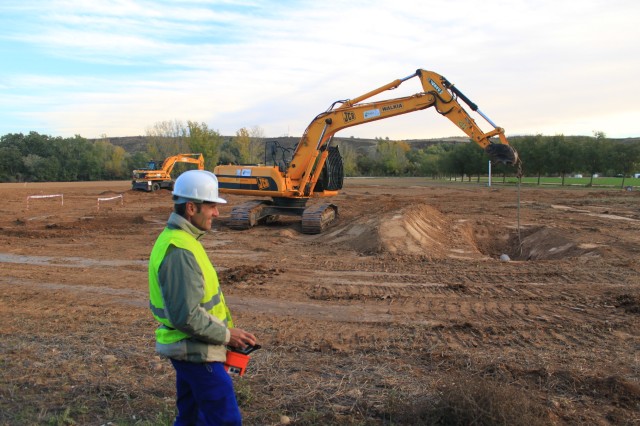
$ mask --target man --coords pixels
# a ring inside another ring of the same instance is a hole
[[[166,227],[157,239],[150,255],[149,273],[150,306],[155,319],[161,324],[156,330],[156,352],[170,359],[176,371],[177,406],[178,412],[174,425],[242,425],[241,416],[235,396],[232,381],[224,368],[227,346],[242,348],[256,344],[256,336],[234,326],[218,281],[217,274],[199,239],[211,229],[213,219],[219,216],[217,205],[227,202],[218,195],[218,181],[213,173],[201,170],[191,170],[180,175],[175,183],[173,192],[174,208]]]

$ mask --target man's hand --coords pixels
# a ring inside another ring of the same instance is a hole
[[[241,329],[237,328],[229,328],[230,334],[230,339],[227,345],[234,347],[242,349],[249,345],[254,346],[257,341],[256,337],[252,334]]]

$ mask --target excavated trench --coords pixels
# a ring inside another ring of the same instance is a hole
[[[507,227],[470,220],[452,220],[436,209],[426,204],[421,204],[390,212],[380,217],[337,225],[317,238],[324,244],[346,246],[362,254],[388,253],[392,254],[419,255],[434,259],[448,258],[469,259],[504,259],[506,254],[510,260],[549,260],[588,256],[600,256],[597,245],[580,243],[571,239],[571,236],[561,230],[548,227],[525,228]]]

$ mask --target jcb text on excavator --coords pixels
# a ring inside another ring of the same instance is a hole
[[[271,221],[279,215],[302,216],[302,232],[312,234],[319,233],[337,217],[337,206],[330,203],[323,203],[307,206],[307,201],[312,198],[335,196],[342,187],[344,174],[341,156],[337,146],[331,146],[333,136],[342,129],[433,107],[440,114],[449,119],[485,151],[492,161],[513,165],[519,165],[518,153],[509,145],[502,128],[497,126],[472,102],[459,90],[444,77],[434,72],[418,69],[415,73],[387,84],[353,99],[334,102],[328,110],[316,116],[308,127],[288,159],[284,148],[279,152],[283,155],[278,156],[278,146],[274,144],[268,152],[272,158],[263,165],[218,165],[213,172],[218,176],[221,193],[225,193],[272,198],[246,202],[234,208],[231,214],[231,226],[237,229],[246,229],[260,223]],[[404,82],[418,76],[423,90],[414,95],[367,103],[363,101],[385,91],[395,89]],[[461,99],[473,110],[480,114],[494,129],[484,133],[457,100]],[[490,139],[497,136],[497,142]]]

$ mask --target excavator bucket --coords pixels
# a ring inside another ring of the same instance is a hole
[[[490,143],[485,149],[492,162],[496,163],[500,163],[508,165],[515,165],[519,162],[519,157],[517,151],[512,147],[510,145],[494,143]]]

